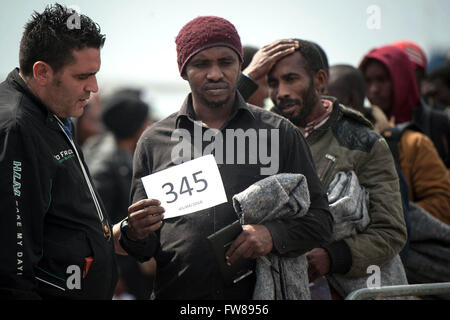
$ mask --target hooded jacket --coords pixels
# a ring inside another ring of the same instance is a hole
[[[382,63],[387,69],[390,75],[392,84],[393,107],[389,114],[385,114],[389,120],[394,115],[396,124],[412,121],[419,126],[422,131],[432,140],[440,156],[447,168],[450,166],[450,116],[440,111],[430,109],[422,100],[421,102],[414,71],[414,67],[410,60],[404,51],[394,46],[383,46],[369,52],[363,59],[359,67],[363,72],[369,60],[374,59]]]
[[[363,71],[365,69],[369,60],[374,59],[382,63],[387,69],[390,75],[392,86],[392,108],[389,114],[385,114],[389,120],[394,115],[396,124],[406,122],[412,120],[413,110],[419,103],[419,95],[412,65],[407,55],[399,48],[392,46],[385,46],[383,47],[371,50],[363,59],[359,68]]]
[[[0,239],[1,247],[0,253],[0,296],[18,299],[48,298],[93,299],[111,299],[116,284],[117,276],[113,239],[108,239],[107,227],[112,230],[106,217],[102,203],[97,201],[98,195],[89,185],[91,180],[80,149],[76,143],[72,144],[60,126],[56,118],[37,97],[33,95],[19,74],[18,69],[14,69],[0,86]],[[85,168],[87,179],[83,170]]]

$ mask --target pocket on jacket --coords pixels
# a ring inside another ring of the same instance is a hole
[[[87,262],[85,258],[90,257],[94,260],[94,254],[89,240],[85,232],[80,230],[73,230],[61,228],[56,231],[50,230],[46,231],[41,259],[35,269],[39,282],[53,285],[54,288],[59,289],[64,288],[66,292],[69,289],[82,289],[82,282],[86,275],[84,272],[87,266]],[[70,288],[68,288],[68,282],[70,282]]]

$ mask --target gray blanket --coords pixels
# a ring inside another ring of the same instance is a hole
[[[370,222],[368,210],[369,202],[369,195],[365,188],[360,186],[357,176],[352,170],[347,173],[341,172],[337,173],[329,186],[327,194],[331,213],[334,221],[333,230],[332,241],[337,241],[355,234],[362,232]]]
[[[329,205],[334,221],[333,241],[337,241],[361,232],[370,224],[370,217],[368,212],[369,204],[369,195],[365,188],[359,185],[359,181],[354,171],[346,172],[338,172],[335,176],[329,187],[328,192]],[[380,269],[380,286],[401,285],[408,284],[404,268],[398,254],[382,266],[378,266]],[[372,274],[358,278],[351,278],[338,274],[328,274],[327,278],[329,282],[341,296],[345,297],[350,293],[355,290],[368,287],[368,281]],[[392,298],[395,299],[405,299],[405,297]]]
[[[240,193],[233,196],[233,205],[235,210],[240,217],[242,224],[260,224],[267,220],[295,218],[305,215],[310,205],[310,198],[306,178],[300,174],[279,174],[265,178],[255,183]],[[283,257],[270,253],[265,256],[256,259],[256,283],[252,299],[259,300],[310,300],[310,293],[308,285],[307,261],[305,255],[292,258]]]

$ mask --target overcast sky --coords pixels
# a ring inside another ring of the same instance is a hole
[[[357,65],[364,54],[374,47],[405,39],[411,40],[422,46],[428,56],[435,50],[446,50],[450,48],[450,1],[446,0],[295,0],[195,0],[187,1],[161,0],[98,1],[92,0],[60,1],[68,6],[74,5],[98,23],[107,39],[102,52],[102,66],[98,76],[100,88],[104,92],[121,85],[139,86],[145,89],[149,100],[157,110],[158,115],[164,116],[178,109],[189,90],[186,82],[179,77],[176,60],[175,37],[182,26],[190,20],[201,15],[216,15],[226,18],[234,24],[240,35],[243,45],[261,46],[277,39],[292,37],[316,41],[325,49],[331,64],[342,63]],[[49,2],[37,0],[18,0],[14,1],[3,1],[0,13],[0,44],[1,48],[0,75],[3,80],[9,72],[18,65],[18,48],[24,25],[34,11],[42,11]]]

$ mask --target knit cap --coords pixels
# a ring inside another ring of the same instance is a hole
[[[238,55],[242,63],[243,60],[243,53],[240,38],[233,24],[222,18],[214,16],[200,16],[187,23],[179,32],[175,40],[177,53],[177,60],[180,74],[182,75],[186,64],[192,57],[200,51],[215,46],[225,46],[234,50]]]

